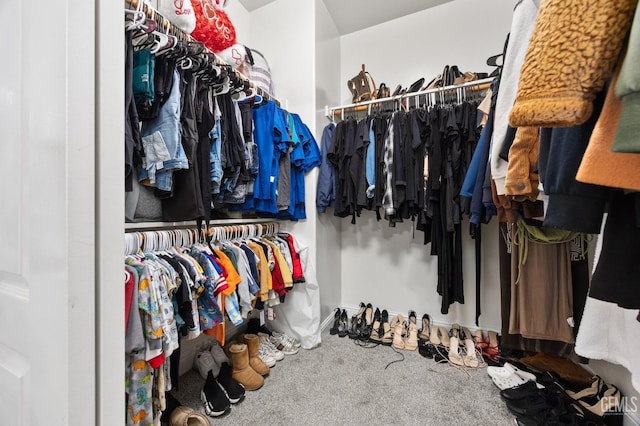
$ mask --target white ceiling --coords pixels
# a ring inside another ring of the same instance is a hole
[[[340,35],[343,35],[424,10],[454,0],[323,0],[336,25]],[[276,0],[239,0],[243,7],[250,12],[275,1]]]
[[[323,0],[336,25],[340,35],[343,35],[411,14],[445,3],[453,0]]]
[[[239,0],[243,7],[249,12],[259,8],[275,1],[276,0]]]

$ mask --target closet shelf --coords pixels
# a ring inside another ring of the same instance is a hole
[[[325,106],[325,116],[331,120],[339,113],[351,112],[367,111],[373,105],[386,102],[405,102],[405,106],[409,109],[409,99],[421,96],[427,96],[439,94],[446,92],[471,90],[474,91],[483,91],[489,88],[494,79],[492,78],[487,78],[460,84],[430,89],[383,98],[344,105],[331,107]]]

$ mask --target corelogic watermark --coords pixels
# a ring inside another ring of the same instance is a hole
[[[627,397],[613,396],[606,396],[600,399],[600,407],[605,415],[622,415],[630,413],[638,413],[640,406],[640,399],[636,396]]]

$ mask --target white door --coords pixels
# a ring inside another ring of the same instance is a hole
[[[101,312],[102,277],[96,259],[101,250],[100,235],[110,230],[100,228],[100,210],[96,209],[96,199],[104,201],[95,165],[105,168],[99,159],[101,133],[97,127],[105,118],[97,106],[96,85],[105,90],[96,72],[96,14],[106,1],[69,0],[65,2],[41,0],[0,0],[0,185],[0,425],[85,425],[121,423],[124,416],[122,384],[114,394],[105,384],[122,383],[121,357],[110,358],[102,340],[103,328],[124,330],[121,323],[106,324]],[[120,286],[112,281],[110,297],[122,294]],[[121,91],[119,74],[115,74],[115,91]],[[111,409],[110,419],[100,414],[106,407]],[[109,366],[111,377],[103,378],[105,366]],[[113,350],[118,355],[122,352],[117,341]],[[122,113],[114,128],[121,129]],[[116,304],[114,317],[122,311]],[[117,268],[109,273],[121,276]],[[110,362],[120,366],[115,371]]]

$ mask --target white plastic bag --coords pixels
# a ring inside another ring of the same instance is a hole
[[[163,16],[171,21],[177,27],[189,34],[194,31],[196,24],[196,17],[192,5],[191,0],[158,0],[158,10]]]
[[[267,322],[270,329],[286,333],[300,340],[302,348],[311,349],[321,344],[321,321],[319,289],[314,267],[309,255],[309,248],[294,237],[295,248],[300,257],[306,283],[294,284],[294,288],[287,293],[285,302],[274,307],[275,319]]]

